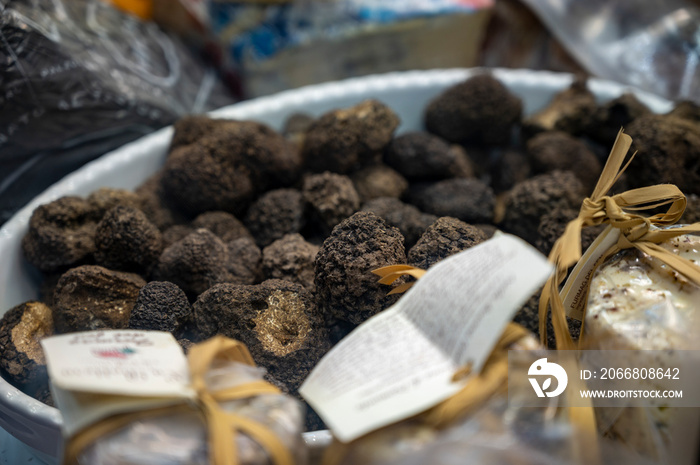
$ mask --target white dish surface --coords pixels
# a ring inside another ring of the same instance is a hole
[[[370,76],[305,87],[232,105],[212,112],[212,117],[258,120],[280,130],[287,116],[297,112],[318,116],[332,109],[350,106],[368,98],[376,98],[390,107],[402,118],[398,133],[422,128],[422,113],[428,102],[448,87],[485,70],[475,68],[401,72]],[[0,230],[0,314],[25,301],[38,298],[38,280],[36,272],[23,260],[20,243],[27,230],[29,217],[36,207],[66,195],[84,196],[101,187],[134,189],[162,165],[172,134],[172,126],[155,132],[105,155],[67,176],[38,196],[5,224]],[[60,427],[62,422],[60,411],[25,395],[0,377],[0,426],[22,441],[49,457],[56,457],[61,443]],[[499,69],[491,69],[492,74],[523,99],[525,115],[544,107],[554,94],[568,87],[574,79],[572,75],[542,71]],[[660,97],[614,82],[590,79],[588,85],[599,101],[604,102],[631,91],[656,113],[664,113],[672,109],[672,103]],[[322,447],[331,440],[327,431],[305,433],[306,442],[315,447]]]

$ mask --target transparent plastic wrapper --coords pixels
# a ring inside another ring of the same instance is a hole
[[[525,395],[531,395],[532,386],[521,377],[522,382],[508,385],[509,393],[497,388],[488,399],[478,403],[473,410],[461,414],[448,424],[437,427],[429,420],[430,413],[383,428],[346,445],[333,444],[325,459],[325,465],[419,465],[429,463],[435,465],[460,465],[466,463],[513,465],[589,465],[590,456],[586,454],[579,429],[569,418],[569,410],[565,408],[566,396],[550,398],[547,407],[525,407]],[[654,464],[610,440],[600,440],[601,462],[628,465],[649,465]],[[509,349],[532,351],[532,358],[518,358],[518,367],[526,371],[528,366],[542,354],[540,344],[532,337],[526,337]]]
[[[83,164],[111,150],[152,131],[172,123],[180,116],[191,113],[201,113],[235,102],[213,71],[205,67],[196,56],[176,39],[160,30],[156,24],[142,21],[118,10],[104,0],[37,0],[20,2],[0,1],[0,98],[0,223],[46,187]]]
[[[83,451],[79,458],[79,465],[206,465],[210,464],[206,429],[200,415],[193,410],[153,417],[134,422],[114,433],[104,437]],[[304,407],[298,400],[283,394],[263,394],[252,397],[220,403],[222,410],[249,418],[270,429],[283,443],[292,454],[296,464],[302,465],[308,463],[308,451],[302,437],[304,421]],[[206,380],[211,390],[218,390],[262,380],[266,370],[236,362],[220,362],[207,373]],[[239,465],[270,464],[270,457],[260,445],[247,435],[240,433],[231,438],[236,441]]]
[[[565,0],[525,0],[526,4],[539,16],[553,34],[575,58],[579,60],[588,71],[597,76],[632,85],[674,100],[685,99],[700,102],[700,97],[697,91],[700,85],[700,73],[698,55],[700,48],[700,5],[688,0],[656,0],[641,2],[633,0],[597,0],[587,1]]]
[[[521,336],[516,342],[507,345],[499,344],[492,354],[477,383],[482,382],[490,387],[473,396],[463,397],[464,401],[457,399],[461,393],[453,398],[421,415],[385,427],[361,437],[346,445],[337,442],[333,444],[327,452],[324,463],[330,465],[379,465],[401,463],[423,453],[442,437],[465,426],[473,432],[478,432],[482,427],[472,422],[474,418],[480,416],[484,405],[497,404],[502,411],[507,401],[507,372],[498,372],[499,357],[507,357],[507,350],[525,350],[532,351],[532,361],[536,360],[541,346],[533,335],[522,329]],[[503,420],[502,413],[490,420],[500,424]],[[466,383],[465,391],[470,388],[470,383]],[[434,463],[430,460],[416,463]],[[451,407],[445,408],[446,403],[452,403]],[[466,456],[461,455],[461,461]],[[528,383],[527,389],[531,389]]]
[[[585,347],[590,349],[613,350],[635,350],[648,366],[660,366],[665,369],[678,365],[673,359],[675,351],[698,350],[700,346],[697,336],[700,331],[700,288],[687,280],[677,272],[659,260],[643,254],[635,249],[627,249],[611,257],[598,269],[591,282],[585,322]],[[595,411],[601,432],[622,442],[640,454],[662,463],[690,463],[682,461],[694,453],[698,446],[697,437],[689,443],[684,443],[682,431],[690,429],[697,432],[700,408],[658,407],[641,408],[600,408]],[[696,262],[700,261],[700,236],[682,234],[659,245],[685,258]],[[669,350],[668,360],[645,360],[645,350]],[[685,450],[688,455],[677,455]]]

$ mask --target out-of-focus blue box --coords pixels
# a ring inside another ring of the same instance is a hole
[[[369,74],[412,69],[466,67],[475,65],[493,0],[372,0],[236,1],[212,0],[208,7],[208,24],[221,51],[221,66],[228,73],[238,77],[244,97],[253,97],[310,84]]]

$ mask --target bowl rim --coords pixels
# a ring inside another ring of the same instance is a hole
[[[388,89],[416,89],[424,87],[446,86],[455,84],[473,75],[488,72],[509,87],[515,82],[533,85],[548,86],[559,91],[569,86],[574,80],[574,74],[542,70],[475,67],[403,71],[370,75],[306,86],[233,104],[207,113],[214,118],[239,118],[254,119],[256,115],[267,114],[290,106],[342,97],[358,97],[370,91],[376,92]],[[74,191],[76,185],[84,183],[86,179],[94,179],[108,174],[114,165],[127,164],[141,154],[133,148],[145,145],[168,145],[173,131],[172,126],[167,126],[105,154],[69,174],[42,192],[14,215],[0,229],[0,258],[9,248],[4,238],[24,234],[33,210],[40,205],[49,202]],[[62,417],[58,409],[44,404],[19,390],[0,376],[0,426],[17,424],[49,435],[54,431],[60,436]],[[588,78],[588,87],[595,95],[620,94],[630,91],[655,112],[666,112],[672,108],[671,101],[628,85],[597,78]],[[49,438],[29,444],[24,436],[9,428],[4,428],[12,435],[43,453],[53,456],[58,450]],[[326,429],[304,434],[308,443],[328,442],[330,436]],[[0,315],[9,310],[0,308]]]

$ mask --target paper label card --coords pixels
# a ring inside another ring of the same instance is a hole
[[[143,396],[184,396],[188,394],[189,374],[187,361],[181,347],[170,333],[153,331],[119,330],[105,330],[66,334],[47,338],[41,341],[47,361],[47,367],[52,384],[63,390],[109,394]]]
[[[339,440],[348,442],[373,430],[417,414],[446,399],[461,389],[466,381],[452,382],[455,370],[470,362],[473,374],[479,372],[508,322],[527,299],[543,285],[553,269],[544,256],[527,243],[515,236],[499,233],[490,240],[446,259],[430,268],[395,305],[366,321],[329,352],[314,369],[299,391],[324,420]]]

